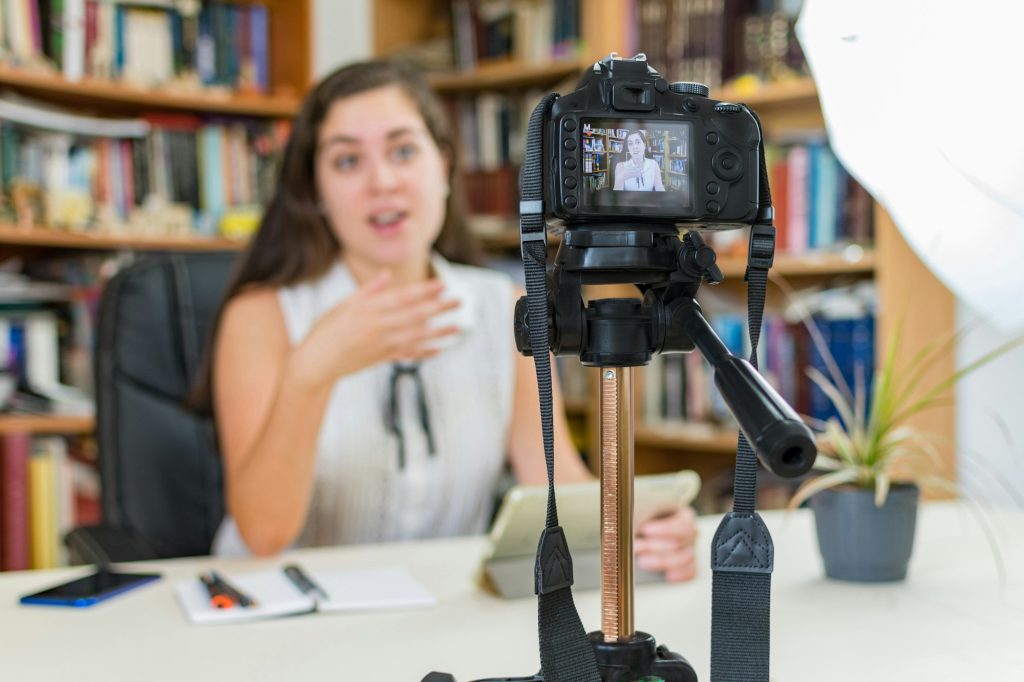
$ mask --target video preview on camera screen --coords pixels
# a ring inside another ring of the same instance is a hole
[[[637,206],[690,206],[691,186],[689,155],[692,144],[691,124],[687,122],[666,122],[619,119],[611,120],[583,119],[582,124],[582,142],[584,185],[587,203],[600,207]]]

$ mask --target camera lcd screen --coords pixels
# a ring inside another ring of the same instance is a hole
[[[689,156],[692,148],[692,125],[686,121],[675,122],[629,119],[582,119],[581,137],[584,184],[584,204],[591,208],[664,208],[687,209],[691,207],[693,194]]]

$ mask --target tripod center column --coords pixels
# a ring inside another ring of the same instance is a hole
[[[633,518],[633,480],[634,474],[632,368],[600,368],[601,547],[601,599],[602,631],[606,642],[630,640],[634,634]]]

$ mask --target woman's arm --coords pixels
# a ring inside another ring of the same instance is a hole
[[[614,170],[614,183],[613,190],[623,190],[624,188],[625,179],[623,171],[624,171],[625,162],[616,162]]]
[[[507,446],[510,464],[518,482],[525,484],[546,484],[547,478],[534,359],[515,352],[515,368],[513,410]],[[563,400],[552,357],[552,402],[553,412],[555,477],[557,482],[564,483],[590,480],[594,477],[584,463],[572,441],[565,413]],[[516,292],[517,301],[523,292]]]
[[[315,447],[331,386],[311,390],[297,381],[290,362],[292,352],[276,293],[268,288],[241,294],[226,306],[214,350],[214,403],[224,465],[227,510],[234,519],[248,548],[258,555],[275,554],[293,542],[304,524],[311,496]]]

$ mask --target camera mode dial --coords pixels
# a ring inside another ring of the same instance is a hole
[[[704,97],[708,97],[710,93],[709,86],[696,82],[688,82],[680,81],[671,83],[669,87],[672,92],[679,94],[685,94],[698,95]]]

